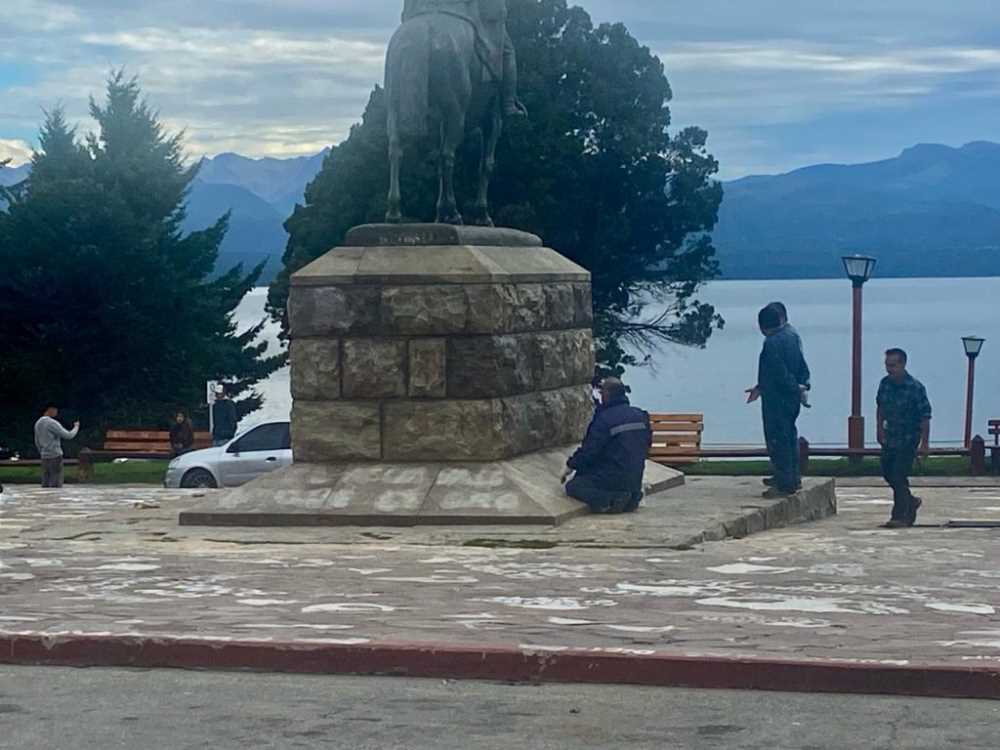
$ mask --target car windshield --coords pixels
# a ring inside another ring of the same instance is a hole
[[[251,430],[234,442],[229,448],[229,452],[245,452],[279,450],[291,448],[289,423],[273,423],[259,426]]]

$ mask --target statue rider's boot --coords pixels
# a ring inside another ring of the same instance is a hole
[[[505,97],[503,104],[503,113],[505,117],[513,117],[520,118],[527,117],[527,109],[515,98],[506,99]]]

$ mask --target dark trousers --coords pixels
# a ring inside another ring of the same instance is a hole
[[[895,520],[909,521],[915,513],[914,498],[910,489],[909,478],[917,452],[917,444],[907,444],[899,446],[882,446],[881,455],[881,465],[883,477],[892,489],[894,503],[891,518]]]
[[[62,457],[56,457],[54,458],[45,458],[41,459],[41,469],[42,477],[41,486],[44,488],[61,488],[63,485],[63,461]]]
[[[801,410],[801,402],[764,399],[762,405],[763,426],[766,446],[774,471],[774,484],[781,492],[795,492],[801,483],[798,448],[798,436],[796,422]]]
[[[596,476],[577,473],[564,487],[567,495],[588,505],[592,512],[599,513],[608,512],[615,505],[624,512],[630,512],[637,509],[642,493],[631,493],[625,489],[611,487],[609,483]]]

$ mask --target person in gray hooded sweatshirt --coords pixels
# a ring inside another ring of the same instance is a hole
[[[58,412],[56,405],[48,404],[43,414],[35,424],[34,429],[35,445],[39,452],[42,465],[42,487],[58,488],[63,486],[63,459],[62,440],[70,440],[76,437],[80,428],[79,421],[75,422],[72,430],[66,430],[56,419]]]

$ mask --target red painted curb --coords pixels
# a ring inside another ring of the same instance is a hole
[[[375,675],[524,682],[590,683],[714,689],[750,689],[779,691],[900,695],[945,698],[1000,699],[1000,667],[965,667],[941,665],[894,665],[862,662],[792,661],[743,658],[683,656],[623,649],[614,651],[572,649],[560,650],[506,646],[462,646],[432,643],[369,643],[364,645],[96,635],[6,635],[0,635],[0,660],[1,664],[88,667],[124,667],[240,670],[318,674]]]

